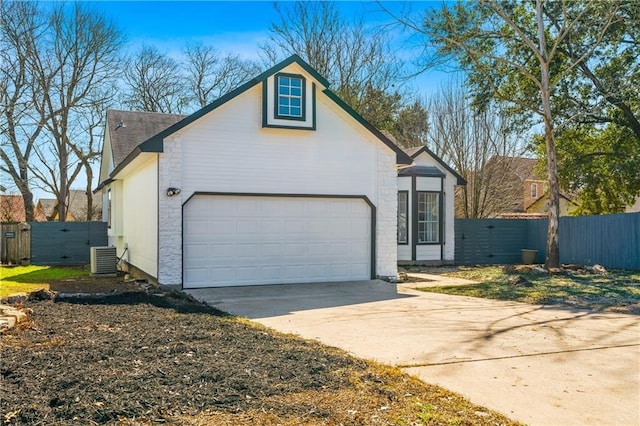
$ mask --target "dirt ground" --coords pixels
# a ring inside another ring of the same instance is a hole
[[[316,343],[279,334],[222,313],[179,292],[142,289],[134,282],[118,285],[116,289],[129,291],[106,295],[59,297],[52,301],[25,302],[24,308],[31,310],[30,320],[2,335],[0,342],[0,421],[4,424],[38,425],[43,424],[283,424],[408,424],[514,424],[503,416],[473,405],[459,396],[401,373],[397,370],[369,363]],[[86,287],[76,283],[60,283],[50,288],[67,293],[86,292]],[[115,288],[106,282],[101,284],[90,283],[95,293],[108,293]]]

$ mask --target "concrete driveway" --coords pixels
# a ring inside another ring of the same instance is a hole
[[[640,317],[544,307],[518,303],[426,293],[376,280],[361,282],[246,287],[188,290],[190,294],[222,310],[245,317],[282,332],[295,334],[341,348],[357,356],[399,366],[409,373],[459,393],[476,403],[503,413],[513,419],[533,425],[640,425]]]

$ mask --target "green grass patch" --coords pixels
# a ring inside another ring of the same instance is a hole
[[[91,273],[87,270],[78,268],[62,267],[38,266],[33,265],[29,266],[0,267],[0,278],[1,282],[0,289],[0,299],[16,293],[31,292],[41,289],[48,289],[51,282],[87,276]]]
[[[640,314],[640,272],[617,270],[610,271],[605,275],[571,273],[567,275],[534,274],[524,269],[509,273],[502,266],[486,266],[488,267],[459,268],[455,271],[442,273],[443,275],[463,278],[479,281],[481,284],[459,286],[419,288],[422,291],[503,300],[507,300],[546,305],[561,305],[594,310],[611,309],[626,312]],[[533,284],[529,287],[509,285],[509,279],[518,275],[523,277]]]

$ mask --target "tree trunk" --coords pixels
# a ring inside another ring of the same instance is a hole
[[[557,164],[554,131],[551,125],[545,125],[545,134],[547,161],[547,169],[549,188],[549,209],[547,239],[547,255],[545,263],[545,268],[556,268],[560,266],[559,239],[559,185],[557,173]]]
[[[34,205],[33,194],[30,189],[27,182],[18,184],[18,188],[22,196],[24,205],[25,213],[25,222],[31,222],[35,221],[35,212]]]
[[[551,89],[550,60],[547,54],[547,49],[542,7],[544,1],[536,0],[536,9],[538,24],[538,40],[540,68],[541,72],[540,87],[542,110],[545,127],[545,140],[547,160],[547,170],[549,189],[549,209],[547,239],[547,254],[545,264],[545,268],[556,268],[560,266],[559,239],[559,186],[557,170],[557,157],[555,143],[555,131],[551,105]]]
[[[94,208],[93,205],[92,180],[93,175],[90,163],[85,163],[85,168],[87,181],[86,188],[87,204],[87,208],[86,221],[92,221],[93,219]]]
[[[59,175],[60,182],[58,196],[58,203],[57,207],[58,215],[58,222],[66,222],[67,216],[68,190],[68,186],[66,169],[68,161],[67,156],[61,152],[59,160],[60,177]],[[62,151],[67,147],[63,147],[59,150]]]

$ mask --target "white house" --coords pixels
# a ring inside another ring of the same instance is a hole
[[[398,177],[398,264],[453,264],[455,250],[454,217],[454,185],[466,185],[465,180],[425,146],[406,150],[414,162],[409,166],[399,166]]]
[[[103,219],[108,222],[109,239],[131,269],[163,284],[181,285],[185,288],[221,286],[361,280],[397,276],[397,166],[410,165],[413,159],[363,119],[328,89],[328,82],[300,58],[294,55],[190,116],[108,110],[99,186],[103,193]]]

